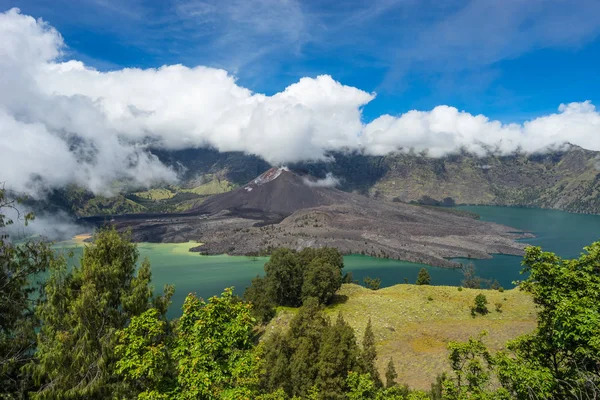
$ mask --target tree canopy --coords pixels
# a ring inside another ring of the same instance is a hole
[[[274,306],[300,307],[308,298],[315,298],[319,304],[328,304],[342,284],[343,256],[334,248],[306,248],[299,252],[284,247],[273,251],[270,259],[265,265],[265,276],[255,278],[243,297],[254,305],[253,312],[258,321],[267,322],[274,316]]]

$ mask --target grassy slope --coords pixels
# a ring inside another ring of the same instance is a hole
[[[223,179],[215,179],[198,186],[188,189],[182,189],[179,191],[185,192],[189,192],[201,195],[209,195],[222,193],[227,192],[235,188],[235,185],[227,180]]]
[[[458,291],[457,287],[433,286],[398,285],[374,291],[352,284],[343,286],[338,293],[338,298],[345,299],[325,309],[332,319],[340,312],[349,324],[356,330],[357,337],[360,341],[367,323],[371,319],[377,343],[377,364],[382,377],[390,357],[394,360],[399,382],[405,383],[415,388],[427,389],[438,373],[449,370],[446,345],[451,340],[463,341],[485,330],[488,334],[484,340],[492,349],[498,350],[509,340],[533,330],[536,325],[536,316],[533,303],[528,295],[516,289],[503,291],[465,289]],[[490,314],[483,316],[471,317],[470,308],[477,293],[484,293],[488,299]],[[282,309],[267,328],[267,332],[287,324],[294,310]],[[502,313],[495,312],[495,303],[502,303]]]
[[[169,185],[163,188],[155,188],[124,195],[120,194],[110,198],[95,196],[81,188],[72,186],[63,191],[64,199],[60,199],[78,216],[105,215],[146,212],[178,212],[187,210],[208,196],[229,191],[236,187],[233,183],[225,179],[219,179],[211,175],[206,176],[211,180],[195,186],[183,187]]]

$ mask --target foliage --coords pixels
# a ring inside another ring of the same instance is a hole
[[[50,276],[45,286],[46,300],[37,307],[36,313],[43,324],[38,336],[37,353],[38,363],[33,366],[34,374],[41,388],[33,397],[40,398],[61,398],[100,397],[128,390],[122,379],[116,373],[116,360],[114,349],[117,342],[117,330],[125,328],[133,317],[140,315],[154,306],[164,318],[173,288],[166,287],[166,296],[154,298],[150,284],[151,277],[149,261],[145,260],[135,275],[139,251],[126,234],[122,235],[110,227],[96,233],[93,243],[86,246],[79,266],[68,272],[64,263],[52,266]]]
[[[475,297],[473,306],[471,309],[471,314],[474,315],[478,313],[483,315],[488,313],[489,311],[487,307],[488,301],[485,295],[484,295],[480,293]]]
[[[275,303],[279,305],[286,306],[297,307],[301,305],[301,295],[303,280],[303,269],[296,252],[285,248],[274,250],[270,259],[264,266],[265,272],[265,278],[267,282],[267,291]]]
[[[549,252],[544,252],[538,247],[528,247],[523,261],[524,273],[529,272],[531,276],[520,285],[521,290],[531,293],[535,302],[539,307],[537,330],[508,343],[508,350],[492,356],[480,340],[470,339],[468,343],[452,343],[450,357],[456,378],[444,382],[444,398],[451,400],[467,398],[494,399],[529,399],[533,393],[538,399],[573,398],[598,398],[600,384],[600,310],[598,306],[600,298],[600,241],[585,248],[586,252],[577,259],[565,260]],[[498,379],[502,387],[495,390],[489,389],[492,375]]]
[[[445,372],[441,373],[436,376],[436,380],[431,385],[431,389],[429,393],[429,396],[431,400],[442,400],[443,394],[443,389],[444,383],[448,378]]]
[[[377,278],[365,277],[363,281],[365,287],[372,290],[378,290],[380,287],[381,283],[381,279]]]
[[[270,260],[265,265],[265,278],[256,277],[246,291],[243,298],[253,304],[253,315],[264,324],[274,316],[274,306],[298,307],[309,298],[316,298],[319,304],[326,304],[331,301],[336,291],[341,287],[342,279],[343,258],[337,249],[323,248],[318,249],[306,248],[299,252],[284,248],[273,250]]]
[[[598,396],[600,385],[600,310],[600,241],[585,248],[586,252],[577,259],[565,260],[549,252],[544,252],[538,247],[528,247],[523,260],[524,272],[530,272],[529,278],[520,284],[521,289],[532,294],[534,301],[539,307],[537,330],[533,333],[522,337],[509,344],[510,353],[501,353],[498,357],[499,370],[498,374],[503,386],[516,398],[525,398],[533,391],[541,398],[593,398]]]
[[[417,285],[430,285],[431,282],[431,278],[429,273],[426,268],[421,268],[418,274],[418,276],[416,282]]]
[[[340,288],[342,281],[341,268],[331,264],[324,259],[317,257],[310,262],[305,268],[301,293],[303,301],[312,297],[317,298],[320,304],[325,304],[330,302],[336,291]]]
[[[385,375],[386,381],[386,385],[385,383],[386,388],[389,388],[396,385],[397,374],[394,365],[393,359],[391,357],[390,359],[387,366]]]
[[[372,378],[374,382],[377,387],[381,387],[382,385],[380,378],[375,365],[375,361],[377,357],[375,346],[375,339],[373,331],[372,326],[371,320],[369,319],[363,336],[362,347],[362,362],[364,371],[369,374]]]
[[[115,354],[118,360],[116,364],[116,373],[124,377],[134,388],[140,399],[165,399],[169,398],[168,394],[174,390],[174,366],[170,348],[173,340],[169,323],[163,319],[159,311],[155,308],[150,308],[139,316],[134,316],[129,326],[117,333],[118,344],[115,348]]]
[[[244,294],[244,299],[252,303],[253,306],[251,311],[253,316],[261,323],[266,323],[272,319],[275,315],[275,308],[276,304],[268,290],[268,283],[266,279],[258,276],[253,279],[251,285],[246,290]]]
[[[444,399],[486,398],[484,394],[488,391],[491,380],[491,375],[490,368],[492,364],[492,356],[482,341],[483,333],[479,338],[475,339],[471,338],[465,343],[455,342],[450,342],[448,346],[449,352],[449,358],[454,376],[443,383],[443,387]]]
[[[253,329],[255,322],[250,313],[250,306],[233,295],[232,288],[226,288],[221,297],[212,297],[207,303],[193,295],[188,295],[183,305],[183,314],[176,327],[173,354],[177,364],[177,399],[212,399],[244,393],[254,393],[258,384],[257,365],[260,358],[253,351],[255,339]]]
[[[32,361],[35,348],[36,335],[34,330],[39,329],[39,322],[34,313],[35,307],[43,301],[43,293],[37,290],[41,285],[40,279],[41,275],[49,266],[62,262],[61,257],[56,257],[48,244],[41,241],[28,240],[21,244],[14,244],[4,231],[0,231],[0,398],[22,398],[32,385],[31,376],[23,367]],[[10,209],[26,224],[35,218],[32,214],[22,215],[18,207],[18,202],[7,198],[3,189],[0,189],[0,230],[16,222],[5,216],[6,209]]]
[[[346,388],[346,379],[349,371],[361,370],[361,357],[352,328],[338,315],[336,322],[332,325],[321,311],[316,299],[309,299],[290,322],[290,330],[284,335],[277,333],[269,337],[264,343],[264,369],[261,379],[261,386],[265,392],[273,392],[279,389],[291,396],[308,396],[316,393],[323,399],[343,399]]]

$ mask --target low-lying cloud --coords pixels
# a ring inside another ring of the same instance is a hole
[[[69,215],[63,211],[55,212],[51,214],[45,213],[37,213],[33,221],[29,221],[26,226],[23,220],[15,210],[11,209],[3,209],[2,212],[8,219],[12,219],[14,223],[3,228],[4,232],[10,235],[11,239],[16,240],[27,238],[37,235],[50,240],[64,240],[81,233],[88,232],[94,228],[75,220],[73,216]],[[30,211],[20,206],[21,216]]]
[[[310,187],[335,187],[339,185],[341,181],[337,178],[331,173],[327,173],[325,178],[321,179],[313,180],[306,178],[302,179],[306,185]]]
[[[12,189],[37,196],[49,188],[75,183],[98,193],[109,194],[115,191],[115,181],[135,186],[146,186],[157,182],[177,180],[177,174],[148,152],[147,147],[170,149],[211,146],[221,151],[241,151],[259,156],[273,164],[325,159],[328,151],[350,149],[374,155],[415,151],[438,157],[462,148],[480,155],[490,151],[505,155],[515,151],[540,152],[569,143],[600,151],[600,114],[590,102],[564,104],[554,113],[519,124],[506,124],[443,105],[428,111],[410,111],[400,115],[383,115],[368,123],[362,121],[362,110],[376,95],[342,84],[325,75],[314,78],[304,78],[271,96],[253,92],[237,84],[234,76],[223,70],[199,66],[191,68],[180,65],[165,66],[155,69],[124,69],[102,73],[76,60],[63,61],[65,45],[60,34],[49,25],[12,9],[0,15],[0,163],[1,179]]]

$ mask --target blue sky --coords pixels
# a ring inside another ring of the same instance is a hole
[[[600,101],[600,0],[509,0],[435,1],[401,0],[347,1],[241,0],[227,1],[171,0],[140,1],[80,0],[0,0],[1,11],[18,6],[23,13],[46,20],[62,34],[68,47],[67,58],[74,57],[100,70],[120,69],[124,67],[158,67],[165,64],[203,65],[224,68],[236,76],[240,85],[262,93],[271,94],[282,90],[302,77],[329,74],[338,81],[377,94],[377,98],[364,108],[364,119],[370,120],[384,113],[399,114],[411,109],[428,110],[442,103],[505,122],[519,122],[555,111],[560,103],[591,101],[597,105]]]

